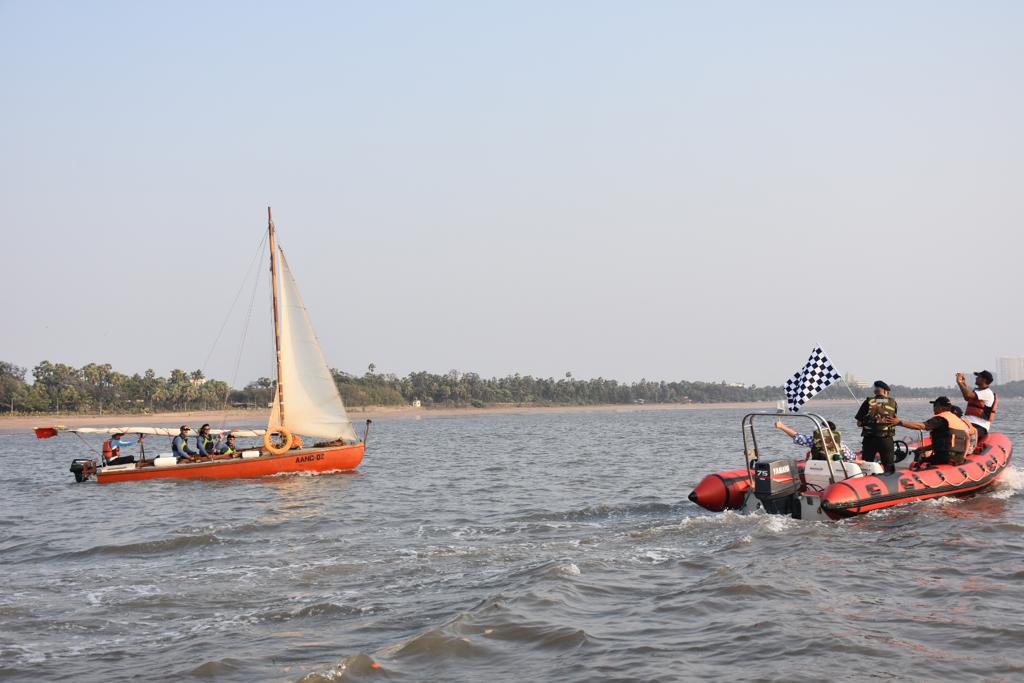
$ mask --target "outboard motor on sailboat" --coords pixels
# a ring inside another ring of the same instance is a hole
[[[792,514],[796,501],[796,496],[800,488],[801,482],[798,467],[796,461],[788,459],[771,461],[758,461],[753,464],[754,474],[754,494],[766,512],[777,514]]]
[[[80,483],[88,480],[96,471],[96,464],[94,460],[90,459],[74,459],[70,467],[70,471],[75,475],[76,482]]]

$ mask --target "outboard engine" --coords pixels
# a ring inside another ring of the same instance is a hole
[[[88,480],[92,474],[96,472],[96,464],[94,460],[88,459],[74,459],[70,467],[70,471],[75,475],[76,482],[80,483]]]
[[[799,510],[797,496],[801,483],[798,467],[795,460],[786,459],[771,461],[758,461],[753,464],[754,472],[754,494],[766,512],[774,514],[792,514],[795,508]]]

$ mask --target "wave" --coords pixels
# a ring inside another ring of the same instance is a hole
[[[486,600],[471,612],[463,612],[441,625],[430,628],[382,651],[381,655],[395,660],[410,659],[444,659],[452,657],[470,658],[491,656],[495,649],[493,641],[512,642],[540,649],[574,650],[591,640],[585,630],[575,627],[551,623],[538,619],[528,619],[510,609],[505,599]]]
[[[1015,495],[1024,490],[1024,468],[1012,467],[1007,467],[992,489],[991,497],[998,499],[1007,499]]]
[[[188,675],[192,677],[213,679],[239,674],[244,667],[244,663],[239,660],[231,658],[221,659],[222,660],[206,661],[189,671]]]
[[[333,668],[308,674],[299,679],[299,683],[335,683],[339,681],[361,680],[376,674],[382,674],[386,675],[393,672],[383,666],[368,655],[363,653],[359,653],[342,658]]]
[[[674,504],[654,502],[633,504],[601,504],[589,506],[579,509],[560,512],[538,512],[517,518],[518,521],[531,522],[567,521],[579,522],[607,520],[614,518],[624,518],[634,516],[665,516],[678,512],[683,509],[682,504]]]
[[[107,544],[95,546],[86,549],[58,554],[50,559],[78,559],[102,556],[134,556],[170,553],[188,549],[238,543],[238,541],[232,541],[221,538],[211,531],[198,534],[177,536],[164,539],[123,544]]]
[[[333,470],[312,471],[306,470],[291,472],[281,472],[253,479],[256,481],[266,479],[309,478],[325,475],[344,475],[348,476],[359,477],[360,473],[356,470],[332,469]]]

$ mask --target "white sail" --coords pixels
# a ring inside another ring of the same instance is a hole
[[[347,441],[357,441],[358,437],[347,414],[296,284],[282,250],[278,247],[279,261],[279,325],[280,331],[281,377],[284,389],[284,421],[281,420],[280,394],[276,391],[268,428],[283,426],[292,433],[329,439],[343,438]]]

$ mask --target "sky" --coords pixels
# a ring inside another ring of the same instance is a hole
[[[1024,321],[1018,306],[1024,200],[1024,4],[1016,2],[323,2],[0,2],[0,231],[4,245],[0,359],[19,364],[108,362],[122,372],[197,368],[238,385],[274,373],[266,260],[259,261],[268,204],[329,363],[348,372],[473,371],[485,376],[510,374],[782,384],[819,342],[842,372],[904,385],[951,385],[955,371],[994,369],[995,357],[1024,355]]]

